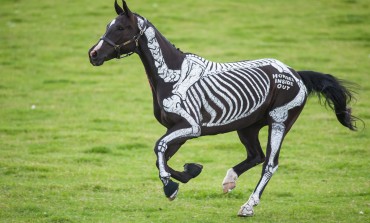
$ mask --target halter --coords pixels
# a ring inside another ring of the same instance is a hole
[[[100,40],[102,40],[106,42],[113,47],[117,54],[117,59],[121,59],[132,55],[136,51],[139,46],[139,42],[138,44],[139,39],[144,33],[145,29],[146,31],[146,27],[145,25],[143,29],[138,28],[140,29],[140,32],[131,39],[119,45],[114,43],[114,42],[105,36],[105,35],[100,38]],[[121,47],[125,46],[133,42],[134,42],[135,42],[136,47],[135,48],[133,51],[123,55],[121,53]]]

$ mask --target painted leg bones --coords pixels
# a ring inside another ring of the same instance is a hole
[[[270,126],[270,139],[268,143],[267,151],[270,151],[270,154],[267,154],[269,159],[265,161],[264,168],[261,178],[257,186],[247,202],[241,207],[238,213],[239,216],[253,216],[254,212],[253,207],[258,205],[263,191],[267,184],[278,167],[277,161],[280,148],[284,137],[286,133],[286,127],[284,123],[288,118],[288,114],[289,110],[295,107],[299,106],[304,102],[306,94],[306,89],[301,80],[299,80],[289,71],[291,75],[296,81],[300,88],[299,92],[293,100],[283,106],[276,108],[269,113],[269,116],[272,118],[273,122]]]
[[[190,124],[190,128],[179,128],[175,127],[168,132],[157,144],[155,152],[157,153],[158,162],[159,176],[164,186],[164,191],[166,196],[171,200],[175,199],[178,192],[178,184],[170,180],[171,175],[166,169],[167,165],[165,157],[165,153],[168,146],[174,140],[180,139],[185,140],[190,138],[200,136],[200,127],[195,121],[181,106],[181,100],[179,96],[173,95],[163,101],[163,106],[165,111],[179,115],[183,118]]]
[[[261,195],[264,189],[274,173],[278,169],[278,165],[274,161],[277,154],[280,148],[283,137],[285,132],[285,128],[284,124],[280,123],[273,123],[271,129],[270,136],[270,140],[269,144],[271,148],[271,152],[269,155],[268,163],[266,165],[259,183],[247,202],[242,206],[238,213],[239,216],[253,216],[254,212],[253,210],[253,206],[257,206],[259,204]]]

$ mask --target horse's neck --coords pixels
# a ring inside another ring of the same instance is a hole
[[[144,34],[145,37],[142,38],[139,43],[140,47],[139,54],[147,73],[149,79],[152,83],[152,87],[156,87],[156,83],[159,78],[165,80],[165,82],[174,82],[173,78],[179,75],[182,63],[186,55],[180,51],[173,46],[155,27],[148,22],[144,22],[139,16],[138,19],[139,29],[145,29]]]

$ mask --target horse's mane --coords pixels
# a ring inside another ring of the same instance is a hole
[[[136,13],[132,13],[136,16],[146,21],[146,22],[149,26],[153,28],[160,33],[159,31],[149,20],[142,16]],[[172,43],[163,35],[162,35],[165,40],[175,48],[175,49],[181,53],[184,53],[181,49],[175,46],[176,45]]]

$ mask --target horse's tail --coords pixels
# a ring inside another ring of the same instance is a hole
[[[351,115],[351,108],[347,106],[350,102],[354,98],[352,90],[347,87],[351,83],[338,79],[331,75],[312,71],[297,71],[301,78],[307,89],[308,94],[317,94],[320,100],[324,99],[324,104],[329,106],[335,113],[339,122],[344,126],[352,130],[357,130],[356,123],[357,118]]]

